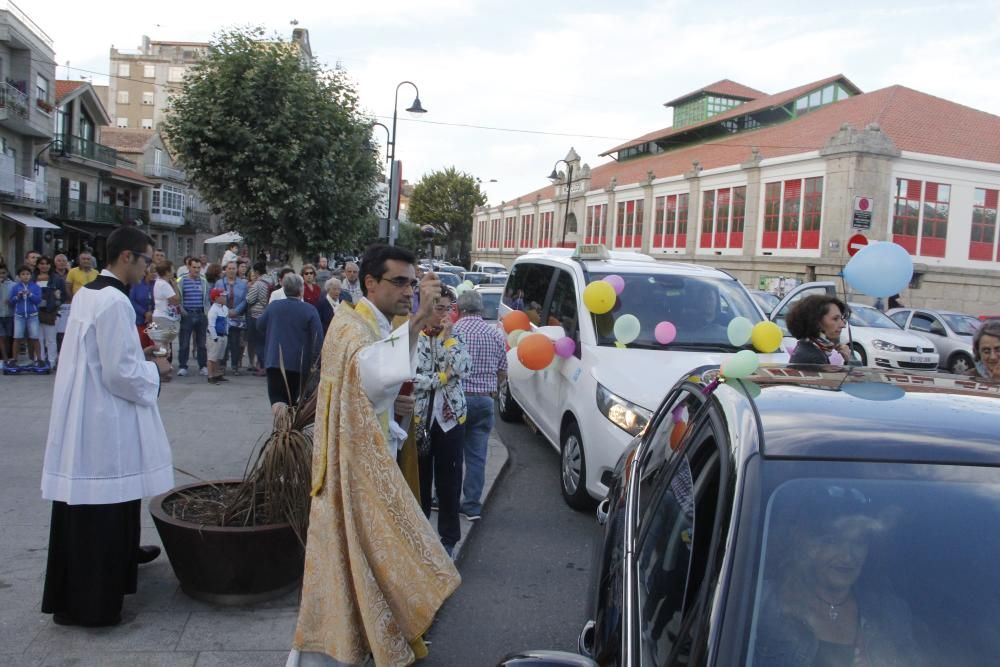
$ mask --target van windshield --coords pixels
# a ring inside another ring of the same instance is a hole
[[[671,274],[637,274],[619,273],[625,284],[613,310],[606,315],[593,316],[599,346],[614,346],[616,341],[614,330],[616,320],[627,314],[634,315],[640,322],[640,335],[629,347],[653,349],[665,349],[682,347],[734,349],[728,340],[727,327],[732,318],[742,316],[755,323],[762,320],[760,312],[745,289],[736,280]],[[659,344],[654,335],[658,324],[665,321],[673,324],[676,329],[676,338],[668,345]],[[613,274],[609,272],[591,272],[591,280],[601,280]]]

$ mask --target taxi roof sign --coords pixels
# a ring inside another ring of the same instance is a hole
[[[599,244],[586,244],[577,246],[573,254],[573,259],[586,260],[611,260],[611,255],[606,246]]]

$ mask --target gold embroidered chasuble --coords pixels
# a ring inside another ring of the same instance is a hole
[[[323,347],[314,436],[313,489],[301,605],[293,645],[297,651],[323,653],[346,665],[361,665],[371,652],[376,667],[402,667],[413,663],[423,647],[420,637],[430,626],[437,611],[460,583],[460,576],[423,513],[386,444],[386,426],[361,388],[359,353],[369,345],[408,344],[404,341],[381,340],[375,320],[365,309],[339,308],[332,322]]]

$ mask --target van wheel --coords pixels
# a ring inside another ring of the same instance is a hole
[[[572,508],[578,510],[588,510],[594,506],[594,501],[590,496],[586,488],[586,465],[585,454],[579,429],[575,421],[571,421],[566,426],[563,433],[560,451],[561,452],[560,471],[561,489],[564,500]]]
[[[972,359],[963,354],[957,354],[950,360],[948,368],[950,373],[958,375],[966,374],[972,369],[973,365]]]
[[[523,412],[521,408],[510,394],[509,381],[505,379],[500,384],[498,388],[498,406],[501,419],[506,422],[517,422],[521,421]]]
[[[859,359],[862,366],[868,366],[867,356],[864,349],[861,345],[856,343],[853,347],[853,351],[857,354]]]

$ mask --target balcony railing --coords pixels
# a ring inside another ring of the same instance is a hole
[[[118,225],[122,224],[143,225],[148,224],[150,220],[149,211],[142,208],[118,206],[89,201],[75,200],[59,197],[49,197],[48,202],[48,216],[65,220],[101,224]]]
[[[0,109],[9,114],[13,114],[25,119],[29,117],[28,96],[17,88],[9,83],[0,83]]]
[[[162,165],[154,165],[145,166],[145,176],[174,180],[180,182],[185,182],[186,178],[184,171],[182,170]]]
[[[44,181],[31,179],[15,174],[14,179],[14,195],[15,199],[30,203],[41,204],[45,204],[46,200],[46,185]]]
[[[65,134],[57,136],[57,144],[65,154],[97,161],[113,167],[117,165],[117,151],[112,148],[78,136]]]
[[[191,211],[186,214],[185,219],[186,223],[199,231],[210,231],[210,224],[211,214],[203,211]]]

